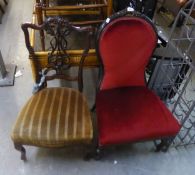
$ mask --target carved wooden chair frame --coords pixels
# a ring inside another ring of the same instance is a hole
[[[29,40],[28,43],[32,49],[34,54],[29,54],[29,58],[31,66],[33,77],[36,82],[36,76],[38,75],[38,71],[36,66],[36,62],[38,62],[41,68],[42,68],[46,67],[48,63],[48,59],[49,51],[46,51],[45,48],[45,35],[44,30],[40,29],[41,30],[37,30],[33,28],[32,29],[32,30],[28,32],[29,38],[26,38]],[[82,49],[68,49],[67,52],[68,53],[70,57],[70,61],[72,66],[79,66],[80,62],[80,58],[81,58],[83,51]],[[95,49],[89,48],[89,50],[88,54],[85,59],[85,61],[83,65],[85,67],[97,67],[99,64],[97,60],[96,55]],[[36,48],[37,40],[38,38],[34,37],[36,36],[36,32],[40,32],[41,36],[41,47],[40,51],[34,50],[35,46]],[[32,23],[29,25],[34,26],[41,26],[44,24],[42,23],[41,25],[37,25],[36,18],[35,14],[33,14]]]
[[[90,39],[92,35],[94,30],[91,26],[79,27],[74,26],[66,20],[62,18],[58,17],[54,17],[56,18],[48,18],[42,25],[38,25],[30,23],[26,23],[21,26],[25,36],[25,40],[26,46],[29,52],[35,78],[35,82],[37,83],[41,83],[40,88],[43,84],[43,79],[42,79],[44,76],[44,81],[55,79],[55,78],[60,79],[64,79],[72,81],[74,81],[78,79],[75,77],[70,77],[66,75],[63,74],[63,71],[71,67],[71,66],[75,66],[73,62],[72,64],[71,58],[67,50],[67,44],[68,42],[66,38],[71,32],[71,31],[84,32],[88,32],[87,39],[86,47],[83,51],[79,60],[78,67],[79,65],[78,82],[79,80],[78,86],[80,91],[82,91],[83,86],[82,77],[82,71],[83,65],[90,49],[91,41]],[[45,31],[50,34],[53,38],[50,42],[51,47],[51,51],[48,51],[48,55],[47,66],[42,65],[38,59],[37,58],[36,53],[31,45],[30,41],[29,28],[40,31]],[[53,70],[55,70],[56,74],[51,76],[46,76],[49,72]]]
[[[86,57],[89,51],[90,45],[90,38],[93,33],[93,28],[90,26],[82,27],[78,27],[74,26],[65,19],[58,17],[53,18],[49,18],[41,25],[37,25],[29,23],[25,23],[21,26],[25,36],[25,43],[30,55],[31,63],[34,69],[36,69],[34,73],[35,73],[35,85],[32,93],[36,93],[41,90],[47,86],[47,81],[55,79],[60,79],[70,81],[78,81],[78,89],[81,93],[83,89],[83,66]],[[76,65],[71,63],[71,59],[67,51],[67,42],[66,38],[70,33],[72,31],[83,32],[87,32],[87,37],[86,48],[84,49],[79,62],[78,75],[74,76],[71,76],[63,72]],[[44,30],[49,33],[52,37],[51,43],[51,50],[48,54],[48,64],[43,64],[47,66],[39,64],[40,62],[37,58],[33,48],[30,43],[29,33],[29,29],[40,30]],[[23,148],[23,143],[18,142],[14,142],[15,149],[21,152],[21,159],[26,161],[26,151],[24,147]],[[51,73],[48,75],[49,71]]]

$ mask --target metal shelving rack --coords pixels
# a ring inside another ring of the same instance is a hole
[[[175,19],[170,32],[167,44],[165,48],[159,48],[161,55],[161,59],[158,60],[152,75],[149,85],[161,98],[167,105],[171,111],[181,124],[181,129],[179,133],[172,142],[172,145],[176,147],[189,145],[191,144],[195,144],[195,65],[195,27],[195,0],[189,0],[179,12]],[[183,17],[183,24],[179,29],[177,26],[178,21],[182,19]]]

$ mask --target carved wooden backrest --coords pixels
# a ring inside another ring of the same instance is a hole
[[[91,36],[93,32],[93,31],[92,27],[88,26],[84,27],[78,27],[74,26],[66,20],[64,18],[56,17],[54,18],[50,18],[46,19],[42,25],[37,25],[29,23],[22,24],[22,29],[24,33],[26,46],[32,59],[32,61],[37,70],[38,70],[36,76],[36,82],[37,90],[34,91],[36,91],[40,89],[45,86],[47,81],[49,80],[58,79],[62,79],[72,81],[78,81],[78,86],[80,91],[82,91],[83,87],[83,81],[82,72],[83,64],[88,53],[90,46]],[[68,40],[67,38],[70,34],[72,31],[82,33],[87,31],[86,40],[82,42],[85,48],[83,48],[83,52],[81,55],[78,72],[78,75],[73,77],[63,73],[67,70],[72,66],[70,61],[71,57],[70,56],[67,52]],[[46,67],[44,68],[40,68],[39,63],[39,61],[37,57],[33,47],[31,46],[29,37],[29,33],[28,28],[41,31],[46,33],[51,36],[51,40],[49,41],[51,49],[48,52],[48,63]],[[55,73],[51,75],[52,74],[48,75],[49,72],[55,72]]]

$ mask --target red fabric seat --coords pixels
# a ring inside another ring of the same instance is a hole
[[[97,95],[97,99],[96,104],[97,109],[99,138],[99,145],[120,144],[118,143],[132,142],[156,139],[160,137],[161,138],[169,136],[173,136],[177,134],[180,128],[180,126],[178,122],[171,113],[156,95],[150,90],[145,87],[129,87],[125,88],[121,88],[105,90],[101,90]]]

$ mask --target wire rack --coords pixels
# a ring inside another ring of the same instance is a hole
[[[194,64],[195,60],[195,30],[194,32],[195,24],[195,20],[193,16],[195,16],[195,0],[190,0],[180,11],[175,19],[170,32],[168,42],[165,48],[158,48],[156,52],[157,55],[161,55],[161,59],[157,58],[156,59],[155,67],[149,81],[149,87],[155,91],[166,104],[170,110],[174,115],[180,123],[182,127],[179,133],[175,138],[171,144],[176,147],[188,145],[195,144],[195,68]],[[178,29],[177,24],[178,20],[180,20],[183,19],[182,27]]]

